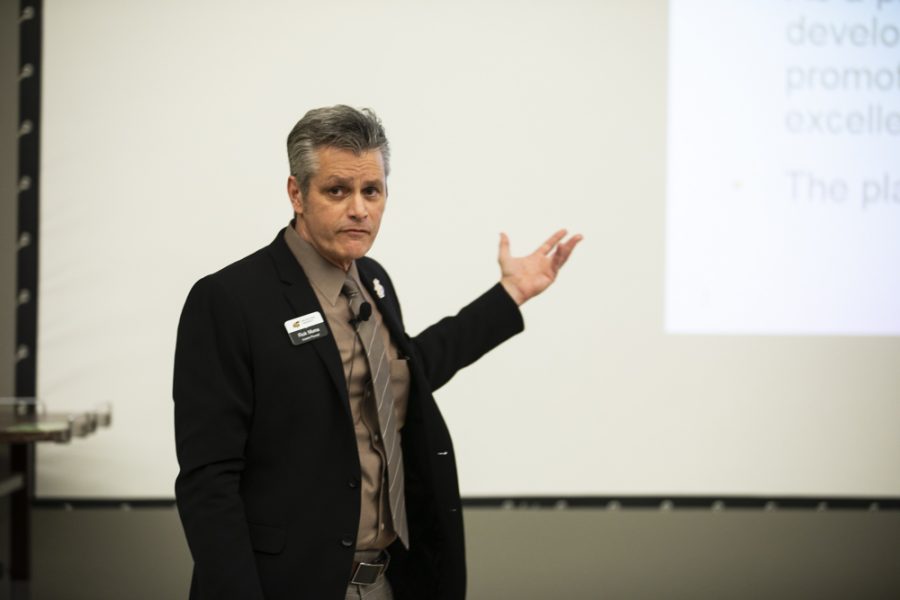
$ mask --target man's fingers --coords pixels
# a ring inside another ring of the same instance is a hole
[[[583,235],[577,234],[565,242],[559,245],[553,257],[554,270],[559,270],[565,263],[568,259],[577,244],[583,239]]]
[[[566,229],[561,229],[555,233],[549,238],[545,242],[537,251],[545,255],[549,255],[557,244],[567,233]]]
[[[577,245],[579,243],[583,240],[583,236],[580,234],[576,234],[566,241],[561,246],[564,250],[566,256],[568,257]]]
[[[505,233],[501,232],[500,234],[499,251],[499,259],[501,262],[506,260],[510,257],[509,240]]]

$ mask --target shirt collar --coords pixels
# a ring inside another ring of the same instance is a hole
[[[345,273],[343,270],[329,262],[308,242],[299,235],[294,228],[293,220],[286,229],[284,236],[285,241],[311,283],[331,305],[335,307],[345,280],[349,275],[359,283],[359,276],[355,260],[351,265],[349,272]]]

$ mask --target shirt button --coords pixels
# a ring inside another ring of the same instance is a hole
[[[381,523],[380,528],[382,530],[386,529],[385,528],[385,524],[383,523]]]
[[[354,479],[352,479],[348,481],[348,485],[351,489],[355,489],[356,488],[358,484],[356,480]]]
[[[353,546],[353,540],[349,537],[344,537],[341,541],[341,545],[348,548]]]
[[[380,439],[380,434],[375,434],[374,437],[375,442],[379,442],[381,438]]]

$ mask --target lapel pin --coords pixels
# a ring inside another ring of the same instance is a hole
[[[377,296],[382,300],[385,296],[385,292],[384,288],[378,279],[376,278],[372,280],[372,285],[375,292]]]

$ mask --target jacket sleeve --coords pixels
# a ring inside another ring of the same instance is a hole
[[[450,380],[457,371],[467,366],[501,343],[524,329],[524,325],[519,307],[499,283],[461,310],[456,316],[446,317],[423,331],[411,341],[425,368],[425,372],[432,390],[436,390]]]
[[[174,403],[176,449],[180,470],[176,483],[176,502],[195,565],[192,598],[213,599],[223,598],[263,599],[243,504],[239,491],[241,475],[245,465],[244,450],[253,411],[253,392],[249,345],[243,317],[237,305],[212,275],[197,282],[187,298],[179,323],[175,356],[173,393]]]

